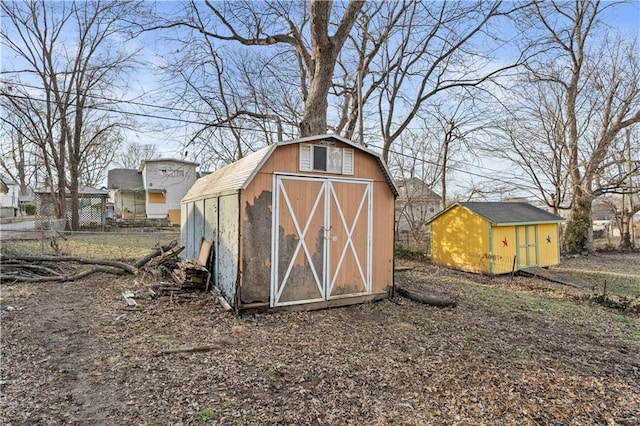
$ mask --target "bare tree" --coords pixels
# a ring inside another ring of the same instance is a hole
[[[80,184],[91,187],[98,187],[105,180],[107,170],[111,165],[122,142],[122,137],[117,124],[102,123],[101,121],[93,122],[86,119],[85,130],[83,136],[82,146],[84,147],[84,153],[80,158],[79,170]]]
[[[233,42],[224,42],[209,34],[201,32],[193,28],[216,28],[218,19],[202,2],[182,3],[175,12],[184,18],[168,21],[161,15],[146,27],[163,29],[159,33],[166,42],[178,47],[163,54],[164,62],[162,68],[166,76],[163,101],[186,106],[179,113],[181,120],[191,123],[183,126],[183,132],[189,136],[183,147],[185,151],[197,157],[202,167],[218,167],[236,160],[268,143],[296,136],[302,103],[299,94],[297,70],[283,67],[283,63],[296,63],[295,53],[276,45],[256,49]],[[236,3],[239,9],[259,7],[259,5]],[[284,3],[283,7],[292,8],[294,4]]]
[[[183,27],[195,30],[205,38],[210,60],[217,57],[212,40],[216,40],[235,43],[239,46],[283,46],[293,52],[297,64],[299,87],[303,101],[303,110],[298,128],[299,136],[327,133],[327,124],[328,94],[333,82],[333,73],[337,58],[364,2],[352,0],[339,10],[331,1],[310,0],[308,7],[303,3],[287,2],[248,2],[216,3],[206,0],[202,3],[191,1],[189,18],[152,26],[153,29]],[[332,20],[332,14],[342,13],[335,25]],[[227,107],[234,104],[223,100],[223,106]],[[250,115],[245,109],[241,115]],[[251,112],[260,115],[264,112]],[[227,113],[227,117],[236,115]],[[218,72],[220,63],[218,58]]]
[[[525,82],[517,82],[515,101],[504,112],[505,119],[499,125],[503,133],[502,137],[493,138],[485,149],[490,155],[515,163],[515,167],[527,177],[528,185],[533,185],[538,198],[556,214],[571,208],[571,198],[566,133],[566,122],[564,114],[564,94],[560,86],[529,85]],[[537,102],[530,102],[533,98]]]
[[[453,90],[478,87],[519,66],[523,62],[524,54],[512,62],[502,65],[491,65],[491,61],[482,48],[473,45],[479,38],[485,39],[486,33],[491,31],[491,23],[502,17],[506,20],[521,8],[518,4],[509,3],[510,8],[504,8],[503,1],[490,2],[412,2],[397,23],[400,32],[387,40],[382,46],[378,75],[372,74],[373,84],[380,88],[376,96],[377,112],[383,144],[383,157],[388,159],[388,151],[396,139],[418,118],[430,107],[429,102]],[[492,35],[497,38],[498,31]]]
[[[337,114],[340,119],[334,127],[334,131],[352,140],[357,130],[359,142],[364,143],[365,121],[369,121],[369,115],[365,110],[365,106],[373,97],[385,82],[384,77],[390,70],[380,59],[381,53],[390,40],[403,37],[402,26],[407,14],[411,13],[416,7],[415,2],[408,0],[385,2],[366,2],[354,26],[354,31],[348,38],[346,47],[338,58],[339,73],[331,94],[337,100],[338,106]]]
[[[618,247],[622,250],[629,250],[635,247],[635,242],[633,238],[633,216],[640,211],[640,161],[638,157],[638,147],[640,147],[638,140],[637,132],[633,132],[631,128],[627,128],[621,138],[618,138],[609,158],[605,162],[603,169],[605,176],[599,177],[600,187],[602,182],[615,182],[615,187],[606,192],[599,200],[608,206],[620,232],[620,241]]]
[[[142,161],[160,158],[160,152],[156,144],[144,144],[133,142],[125,144],[124,150],[116,154],[114,159],[116,164],[122,168],[133,169],[137,169],[140,165]]]
[[[399,190],[399,196],[396,202],[396,233],[407,232],[416,243],[421,243],[425,235],[423,231],[425,222],[438,211],[441,199],[433,190],[438,181],[440,170],[438,166],[437,147],[438,141],[422,132],[411,133],[406,132],[398,142],[396,149],[390,152],[390,159],[389,166]]]
[[[37,147],[31,134],[32,129],[29,117],[25,117],[19,113],[22,103],[20,98],[16,99],[1,96],[0,101],[0,107],[3,111],[0,115],[0,136],[4,141],[0,146],[0,166],[3,172],[20,185],[20,195],[27,195],[29,188],[33,188],[36,183],[38,168],[34,153]],[[20,94],[21,89],[9,86],[1,89],[1,93],[12,94]]]
[[[51,192],[56,194],[58,217],[66,217],[66,190],[70,192],[72,229],[79,229],[79,187],[82,181],[81,173],[86,166],[93,145],[110,139],[105,135],[118,127],[106,111],[115,107],[106,100],[118,83],[124,87],[123,74],[138,52],[122,49],[127,38],[127,23],[139,9],[141,2],[97,1],[81,2],[4,2],[0,6],[6,22],[1,31],[2,44],[14,54],[16,59],[10,72],[14,73],[16,84],[30,85],[29,104],[40,103],[35,112],[30,109],[19,110],[21,114],[40,114],[37,125],[41,127],[36,143],[40,148],[44,166],[49,176]]]
[[[534,41],[542,53],[535,62],[529,62],[530,79],[532,84],[546,88],[535,92],[540,96],[528,98],[535,102],[549,104],[544,113],[538,116],[541,127],[552,133],[553,144],[557,144],[556,154],[564,156],[555,160],[563,164],[562,172],[554,171],[556,181],[560,181],[566,172],[570,184],[570,212],[564,234],[565,249],[573,253],[592,249],[591,205],[593,200],[600,195],[620,186],[625,180],[621,175],[618,180],[605,183],[598,178],[604,175],[603,169],[618,134],[636,123],[640,122],[640,83],[637,78],[640,72],[637,50],[637,45],[618,38],[598,37],[597,28],[603,7],[599,1],[559,2],[550,2],[535,3],[535,16],[543,37]],[[605,7],[614,5],[609,2]]]

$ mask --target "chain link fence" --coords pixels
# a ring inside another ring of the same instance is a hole
[[[158,228],[151,227],[125,228],[112,228],[108,231],[72,231],[66,230],[66,219],[39,218],[32,220],[3,224],[0,228],[0,250],[4,253],[11,253],[25,255],[63,255],[128,261],[137,259],[149,253],[151,249],[165,244],[173,240],[180,242],[180,229],[176,227]]]

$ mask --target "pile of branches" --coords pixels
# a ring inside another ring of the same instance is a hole
[[[178,268],[178,264],[180,261],[179,254],[183,251],[185,247],[178,247],[176,239],[167,244],[167,245],[156,248],[147,255],[141,258],[134,263],[134,266],[145,271],[159,271],[163,278],[170,276],[172,271]]]
[[[79,280],[95,273],[102,272],[117,275],[123,275],[127,274],[138,275],[139,271],[154,268],[166,271],[172,271],[179,260],[178,255],[185,247],[176,247],[178,241],[174,240],[166,245],[154,249],[147,255],[135,261],[133,265],[120,261],[70,256],[30,255],[4,253],[0,254],[0,262],[2,266],[0,273],[0,282],[6,283],[13,282],[63,282]],[[76,269],[76,264],[93,265],[91,269]]]

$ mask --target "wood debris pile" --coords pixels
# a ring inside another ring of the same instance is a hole
[[[71,256],[27,255],[6,253],[0,254],[2,265],[0,272],[0,281],[5,283],[26,282],[48,282],[55,281],[62,282],[75,281],[97,272],[102,272],[119,275],[131,274],[138,275],[142,272],[157,277],[159,282],[156,287],[158,296],[172,295],[193,291],[208,291],[211,275],[206,266],[210,264],[211,244],[203,240],[199,259],[182,261],[179,256],[185,247],[178,247],[178,241],[174,240],[165,245],[154,248],[150,253],[131,264],[119,261]],[[79,265],[92,265],[91,269],[83,268]]]
[[[210,278],[210,274],[209,270],[197,261],[191,260],[185,260],[177,264],[178,269],[175,269],[172,274],[174,281],[180,285],[184,289],[207,291]]]
[[[185,247],[179,247],[176,239],[165,245],[160,245],[144,256],[131,264],[119,261],[71,256],[27,255],[6,253],[0,254],[2,265],[0,272],[0,282],[6,283],[29,282],[68,282],[78,280],[98,272],[120,275],[132,275],[143,278],[147,283],[144,290],[136,291],[129,290],[122,293],[128,309],[137,310],[140,299],[154,299],[176,301],[188,301],[196,299],[211,289],[211,278],[210,267],[213,263],[214,254],[211,243],[202,240],[198,260],[184,260],[179,257]],[[218,293],[214,295],[227,310],[232,309]],[[150,278],[153,283],[148,283]]]
[[[193,298],[193,291],[197,291],[208,292],[211,278],[211,274],[208,265],[212,265],[212,244],[203,239],[198,260],[190,260],[178,261],[176,256],[175,262],[168,265],[165,261],[162,264],[173,282],[160,282],[153,288],[160,297],[167,297],[172,300]]]
[[[150,272],[160,276],[163,279],[167,279],[172,278],[173,271],[179,268],[180,259],[179,255],[184,249],[184,247],[177,247],[177,242],[171,241],[170,245],[156,249],[157,253],[155,257],[151,258],[145,265],[143,269],[147,272]]]
[[[174,301],[188,301],[200,298],[203,293],[194,289],[184,287],[173,281],[160,281],[149,285],[150,290],[155,293],[154,298],[159,300]]]

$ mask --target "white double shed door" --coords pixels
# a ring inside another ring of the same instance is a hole
[[[282,175],[274,174],[273,205],[271,301],[271,307],[322,301],[342,297],[371,294],[372,226],[372,184],[371,180]]]

